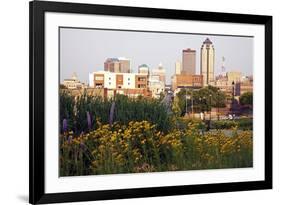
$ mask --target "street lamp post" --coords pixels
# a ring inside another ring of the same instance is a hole
[[[194,117],[194,111],[193,107],[194,109],[193,102],[193,93],[192,91],[191,98],[191,107],[192,113],[192,117]]]
[[[211,122],[211,118],[212,104],[212,95],[211,94],[209,95],[210,99],[210,120]]]
[[[193,116],[193,98],[192,94],[190,95],[188,95],[187,91],[187,87],[184,89],[186,90],[185,101],[185,111],[186,115],[185,113],[186,117],[188,114],[188,110],[187,101],[188,99],[191,100],[191,106],[192,118]]]
[[[232,85],[232,96],[231,109],[231,113],[233,117],[234,114],[234,105],[235,91],[235,83],[233,80]]]
[[[186,111],[186,117],[187,115],[187,89],[185,89],[186,91],[186,98],[185,96],[186,102],[186,107],[185,105]]]
[[[233,80],[232,85],[232,98],[234,101],[235,89],[235,82]]]
[[[217,119],[219,122],[220,118],[220,115],[219,108],[218,95],[216,100],[217,112]]]
[[[217,104],[217,118],[218,122],[220,119],[219,108]]]
[[[204,104],[203,111],[203,118],[205,122],[205,109],[204,109],[206,106],[206,97],[204,95],[203,100]]]
[[[200,112],[202,112],[202,99],[203,98],[199,97],[199,101],[200,105],[199,104],[200,108]]]

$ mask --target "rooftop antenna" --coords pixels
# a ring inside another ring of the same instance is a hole
[[[225,57],[223,55],[222,59],[222,63],[221,70],[223,74],[225,71]]]

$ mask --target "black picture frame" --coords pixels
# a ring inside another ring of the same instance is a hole
[[[194,11],[131,7],[70,3],[38,1],[33,1],[29,3],[30,19],[30,31],[29,29],[30,54],[29,58],[30,64],[30,69],[29,73],[30,81],[29,89],[30,93],[30,100],[29,115],[30,129],[29,127],[30,137],[29,150],[30,154],[29,175],[29,203],[35,204],[99,200],[114,199],[146,197],[174,195],[193,194],[236,191],[270,189],[272,188],[272,16],[237,14]],[[265,180],[261,181],[255,181],[227,183],[191,185],[145,188],[125,189],[101,191],[94,191],[45,194],[45,187],[44,143],[45,92],[44,51],[45,27],[44,16],[45,12],[55,12],[85,14],[92,14],[116,16],[129,16],[134,17],[171,19],[192,20],[218,22],[257,24],[265,26],[265,128]]]

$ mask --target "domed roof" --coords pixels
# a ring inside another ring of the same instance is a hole
[[[144,67],[149,68],[147,64],[141,64],[139,67],[139,68]]]
[[[71,77],[71,79],[76,80],[77,80],[78,77],[77,76],[76,72],[74,72]]]

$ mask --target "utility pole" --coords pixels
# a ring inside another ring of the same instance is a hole
[[[186,109],[186,117],[187,115],[187,89],[185,87],[186,93],[186,98],[185,96],[186,102],[186,107],[185,105]]]

